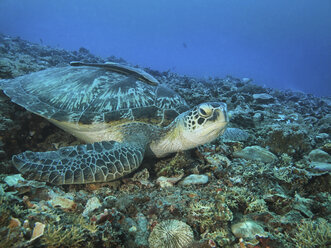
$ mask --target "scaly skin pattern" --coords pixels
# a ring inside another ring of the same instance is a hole
[[[143,159],[148,140],[153,138],[149,135],[158,133],[160,128],[149,124],[141,123],[128,123],[121,126],[121,136],[118,141],[104,141],[81,145],[61,148],[55,151],[39,152],[35,152],[27,151],[18,155],[14,155],[12,159],[16,167],[26,178],[41,181],[45,181],[55,185],[70,184],[80,184],[113,181],[126,175],[137,169],[140,165]]]
[[[133,144],[127,144],[111,141],[104,141],[91,144],[82,145],[71,147],[63,147],[56,151],[38,152],[31,152],[29,151],[13,156],[13,161],[20,172],[27,178],[59,185],[66,184],[79,184],[111,181],[126,175],[138,168],[143,160],[145,147],[143,145]]]

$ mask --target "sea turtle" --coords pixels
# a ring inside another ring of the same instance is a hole
[[[172,90],[162,85],[151,75],[137,68],[114,63],[96,64],[86,64],[74,61],[70,66],[52,68],[33,73],[10,80],[0,80],[0,87],[11,100],[26,109],[45,118],[54,124],[87,143],[76,146],[64,147],[54,151],[38,152],[27,151],[13,156],[12,160],[18,170],[27,178],[59,185],[64,184],[79,184],[111,181],[129,174],[140,166],[144,156],[152,155],[158,157],[163,157],[170,153],[190,149],[213,140],[225,131],[228,120],[226,104],[219,102],[208,102],[200,104],[190,110],[185,100]]]

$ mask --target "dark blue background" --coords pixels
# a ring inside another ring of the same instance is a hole
[[[319,95],[331,96],[331,0],[173,0],[49,0],[0,0],[0,32],[39,43],[41,38],[44,44],[72,50],[85,47],[95,54],[105,57],[113,55],[124,58],[130,63],[161,70],[172,70],[179,73],[203,77],[232,75],[236,77],[252,77],[256,83],[270,87],[289,88]]]

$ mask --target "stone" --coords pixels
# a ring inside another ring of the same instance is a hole
[[[266,149],[259,146],[250,146],[243,149],[244,150],[234,152],[233,156],[237,158],[241,158],[247,160],[253,160],[260,161],[266,163],[268,163],[273,162],[277,160],[277,157],[272,153]]]
[[[94,197],[90,198],[87,202],[85,206],[85,210],[83,211],[82,215],[86,217],[92,212],[96,209],[97,209],[102,206],[102,205],[97,197]]]
[[[175,184],[184,176],[182,175],[180,175],[176,177],[168,177],[160,176],[158,179],[157,177],[156,183],[162,188],[172,187]]]
[[[150,176],[148,171],[145,167],[143,170],[139,171],[133,175],[132,180],[133,181],[139,182],[141,184],[145,186],[150,186],[150,187],[154,186],[149,180],[149,178]]]
[[[321,133],[317,135],[316,136],[315,138],[317,142],[322,142],[328,139],[329,139],[329,134],[325,133]]]
[[[231,165],[231,161],[225,156],[218,154],[213,154],[205,156],[206,161],[212,165],[216,167],[218,167],[222,168],[222,165],[224,165],[224,167],[229,167]]]
[[[30,243],[42,236],[43,236],[45,228],[46,225],[42,223],[38,222],[36,222],[33,231],[31,238],[28,242],[29,243]]]
[[[248,83],[252,81],[252,79],[250,78],[243,78],[242,77],[241,82],[246,83]]]
[[[296,160],[301,160],[305,154],[312,150],[311,145],[311,139],[308,134],[308,130],[301,125],[294,123],[288,123],[285,125],[275,124],[267,125],[264,130],[264,133],[260,136],[262,136],[264,140],[262,143],[264,147],[268,146],[269,150],[275,154],[280,156],[285,153],[292,157]],[[285,118],[286,122],[287,120],[286,116]]]
[[[311,168],[318,171],[325,172],[331,172],[331,163],[316,162],[312,162],[310,165]]]
[[[135,228],[136,230],[135,235],[135,243],[137,246],[146,247],[148,246],[148,241],[149,233],[148,228],[149,230],[149,224],[147,219],[142,213],[138,213],[136,219],[137,227],[134,228],[134,225],[132,230],[132,227],[131,230],[132,231],[134,231]],[[128,230],[130,231],[130,229]]]
[[[206,184],[208,181],[208,176],[206,175],[201,175],[193,174],[191,175],[190,175],[183,179],[184,180],[180,182],[180,184],[185,186],[195,184]]]
[[[17,174],[13,175],[5,177],[4,181],[5,181],[7,185],[11,187],[14,186],[18,185],[18,184],[21,180],[22,182],[26,180],[22,177],[22,175],[20,174]]]
[[[56,196],[49,200],[50,205],[55,208],[60,208],[65,211],[74,211],[76,209],[77,205],[74,201],[68,198],[60,196]]]
[[[254,221],[248,220],[231,225],[231,229],[232,233],[238,238],[243,238],[246,242],[246,244],[255,245],[256,245],[260,242],[256,239],[256,236],[261,237],[268,237],[268,235],[260,224]]]
[[[321,149],[329,154],[331,154],[331,143],[328,143],[324,144],[321,148]]]
[[[260,113],[255,113],[253,117],[254,122],[260,122],[263,118],[262,114]]]
[[[8,227],[10,229],[12,229],[17,228],[21,226],[21,223],[19,219],[12,217],[11,217]]]
[[[253,99],[254,99],[256,103],[264,104],[268,104],[276,102],[275,101],[274,97],[270,95],[265,93],[260,93],[262,94],[253,94]]]
[[[0,148],[0,159],[4,159],[6,156],[6,152]],[[1,144],[0,146],[1,148]]]
[[[221,139],[225,142],[231,142],[246,141],[249,137],[249,133],[244,130],[237,128],[227,128],[223,135],[222,134]]]
[[[326,152],[320,149],[315,149],[310,152],[308,156],[310,161],[315,162],[327,163],[331,163],[331,156]]]
[[[236,110],[233,114],[231,118],[231,121],[232,123],[237,125],[242,128],[247,129],[254,128],[255,126],[254,120],[252,119],[251,112],[244,111],[239,109],[241,108],[236,108]],[[226,135],[228,135],[226,134],[222,136],[220,137],[222,137]]]

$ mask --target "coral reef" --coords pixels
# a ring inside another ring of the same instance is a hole
[[[38,151],[53,150],[63,146],[76,145],[81,142],[39,117],[30,113],[14,104],[0,92],[0,247],[130,247],[134,248],[161,247],[174,241],[173,247],[183,247],[189,244],[193,247],[330,247],[331,185],[330,175],[331,167],[331,99],[295,92],[271,89],[256,85],[252,80],[230,77],[201,79],[180,75],[170,72],[160,72],[145,68],[162,83],[180,93],[191,106],[206,101],[222,101],[227,103],[230,117],[229,133],[206,145],[160,159],[145,159],[141,168],[136,173],[116,181],[102,184],[55,186],[40,182],[24,179],[11,164],[11,156],[27,150]],[[125,63],[123,59],[112,57],[105,59],[94,56],[85,47],[72,52],[39,45],[4,35],[0,35],[0,79],[6,79],[55,66],[61,66],[73,61],[95,62],[114,61]],[[239,235],[235,227],[239,222],[245,231],[249,231],[249,227],[258,225],[258,236]],[[189,183],[183,186],[183,180],[203,178],[202,184]],[[45,228],[38,233],[33,231],[36,226]]]
[[[85,239],[82,237],[84,236],[83,231],[83,229],[78,226],[70,226],[66,227],[61,225],[57,226],[58,225],[48,225],[48,226],[45,233],[44,234],[41,239],[41,244],[46,246],[47,247],[55,248],[58,247],[75,247],[73,248],[80,247],[84,247],[83,241],[84,243]]]
[[[321,218],[314,221],[312,220],[305,220],[298,224],[296,228],[292,231],[292,235],[287,234],[287,238],[293,240],[297,247],[307,248],[318,247],[329,247],[331,244],[331,224],[324,219]]]
[[[173,158],[159,161],[155,164],[155,169],[158,177],[159,176],[171,176],[184,174],[184,168],[187,168],[193,161],[188,154],[188,152],[184,151],[185,152],[180,152],[176,154]]]

